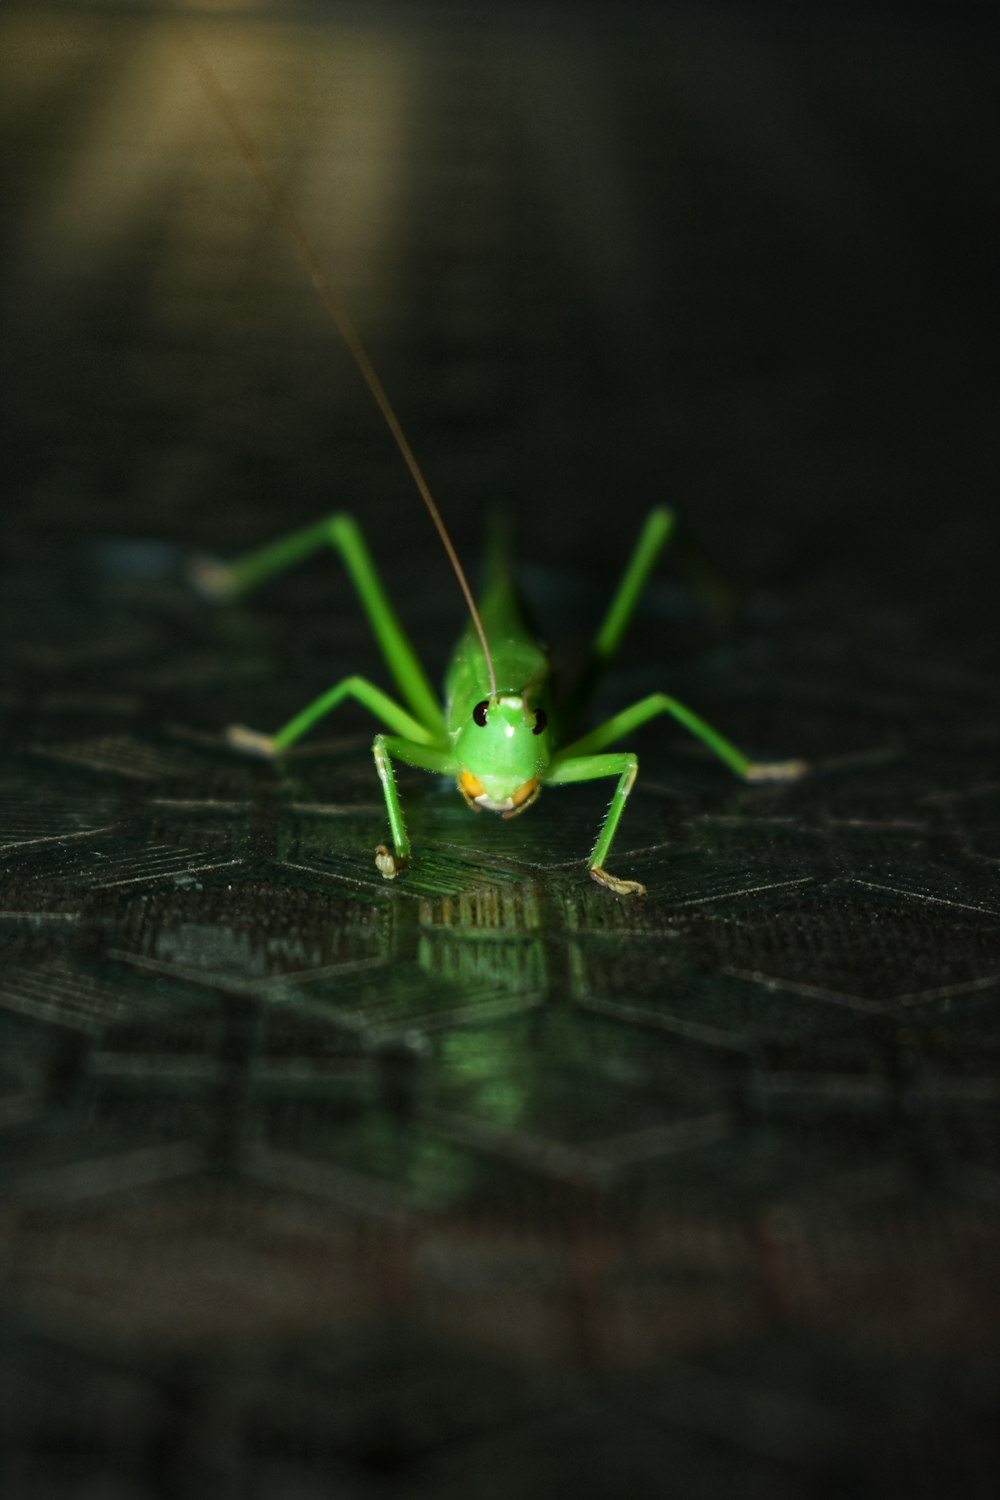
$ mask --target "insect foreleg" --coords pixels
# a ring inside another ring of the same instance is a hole
[[[598,883],[618,894],[645,894],[645,888],[640,882],[619,878],[606,871],[604,864],[638,770],[638,757],[628,752],[610,754],[561,757],[554,762],[543,779],[546,785],[566,784],[617,775],[619,780],[589,861],[589,873]]]
[[[338,553],[353,583],[387,665],[405,702],[422,725],[436,737],[444,732],[444,718],[436,695],[388,597],[360,530],[352,516],[338,512],[317,523],[263,546],[227,564],[211,560],[198,560],[192,569],[194,580],[204,594],[225,600],[245,595],[276,574],[328,546]],[[387,719],[393,729],[398,726]]]
[[[770,763],[754,762],[710,725],[679,701],[665,694],[652,694],[618,713],[569,746],[556,757],[544,778],[545,784],[562,784],[618,774],[619,781],[590,859],[590,873],[595,880],[618,894],[644,894],[645,889],[639,882],[619,879],[603,868],[637,772],[639,762],[633,753],[599,754],[601,750],[651,718],[667,712],[704,743],[738,775],[749,781],[792,779],[804,773],[806,766],[802,761]]]
[[[318,697],[273,734],[264,734],[241,725],[230,725],[227,731],[227,739],[236,748],[269,757],[275,756],[296,742],[321,718],[333,710],[347,698],[352,698],[370,711],[383,724],[417,742],[431,744],[435,738],[430,731],[387,694],[367,679],[355,675],[343,679]]]
[[[754,761],[692,710],[678,700],[664,693],[654,693],[622,710],[565,748],[564,755],[568,757],[585,756],[601,750],[623,737],[648,720],[662,714],[668,714],[702,742],[740,777],[749,781],[795,779],[807,770],[806,762],[799,760],[769,763]]]
[[[378,734],[373,743],[373,754],[378,775],[382,785],[393,843],[392,852],[383,843],[377,847],[375,855],[376,867],[385,879],[394,879],[409,857],[410,849],[393,769],[392,757],[417,768],[443,774],[454,774],[457,768],[448,749],[399,737]]]

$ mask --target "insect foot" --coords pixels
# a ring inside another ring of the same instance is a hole
[[[618,895],[646,895],[646,887],[638,881],[624,879],[614,876],[600,866],[590,867],[590,875],[599,884]]]
[[[186,571],[189,582],[199,595],[213,602],[226,601],[234,597],[236,590],[234,576],[228,565],[217,559],[208,555],[201,554],[193,556],[188,562]]]
[[[796,779],[806,774],[809,769],[808,763],[802,760],[791,760],[782,762],[750,763],[744,773],[744,779],[750,782],[784,781]]]
[[[225,738],[230,746],[244,753],[255,755],[267,759],[273,759],[277,753],[274,736],[262,732],[253,730],[243,725],[234,724],[228,726],[225,732]]]
[[[385,880],[393,880],[402,869],[406,861],[391,852],[386,845],[380,843],[375,852],[375,861],[376,867]]]

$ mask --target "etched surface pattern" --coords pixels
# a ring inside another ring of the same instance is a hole
[[[984,383],[979,305],[998,191],[968,144],[988,138],[996,79],[975,35],[921,28],[803,33],[637,14],[633,34],[591,18],[566,41],[555,10],[537,30],[391,19],[372,32],[353,13],[203,22],[197,31],[366,333],[467,556],[497,504],[512,512],[528,596],[555,643],[584,644],[648,503],[671,500],[743,596],[722,621],[665,559],[596,711],[674,690],[759,757],[806,756],[813,773],[795,785],[744,787],[665,721],[635,737],[642,765],[612,866],[648,885],[646,900],[619,901],[587,880],[584,865],[607,799],[604,785],[550,790],[517,822],[472,815],[450,785],[404,769],[400,781],[416,858],[390,887],[372,865],[385,822],[364,713],[345,707],[277,766],[239,758],[222,736],[232,719],[270,729],[347,671],[387,680],[334,557],[318,559],[237,607],[205,604],[184,581],[195,550],[239,551],[336,506],[356,513],[433,676],[459,627],[461,604],[386,436],[165,22],[76,7],[0,18],[6,160],[4,442],[12,490],[4,567],[0,859],[0,1478],[11,1496],[633,1496],[744,1497],[986,1493],[995,1470],[1000,1313],[1000,705],[995,618],[995,390]]]

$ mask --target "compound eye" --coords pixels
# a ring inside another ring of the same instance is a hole
[[[472,715],[474,722],[480,727],[486,727],[487,719],[488,700],[483,700],[474,707]]]
[[[534,726],[532,732],[537,735],[543,732],[547,724],[547,716],[544,710],[539,709],[536,713]]]

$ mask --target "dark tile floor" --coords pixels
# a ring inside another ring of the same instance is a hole
[[[997,254],[992,38],[953,22],[736,20],[731,14],[426,12],[237,8],[193,26],[368,341],[466,556],[496,507],[513,516],[526,591],[562,659],[584,644],[649,504],[674,503],[734,591],[723,617],[667,558],[600,696],[599,712],[667,687],[760,756],[805,755],[814,772],[793,786],[745,788],[666,722],[635,736],[643,767],[618,840],[616,867],[647,882],[646,900],[620,901],[592,886],[583,867],[607,798],[603,786],[551,790],[518,822],[471,816],[451,786],[411,772],[401,778],[417,857],[391,888],[371,864],[385,821],[361,711],[329,719],[281,769],[237,757],[221,733],[234,718],[271,728],[346,671],[385,676],[335,559],[318,559],[237,608],[202,603],[184,581],[194,551],[234,552],[339,506],[359,516],[406,622],[435,676],[461,623],[461,602],[387,435],[223,125],[203,97],[170,22],[148,8],[7,9],[1,17],[4,527],[0,906],[0,1477],[11,1496],[604,1496],[756,1497],[991,1493],[997,1472],[1000,1186],[1000,702],[995,618],[996,374],[989,306]]]

